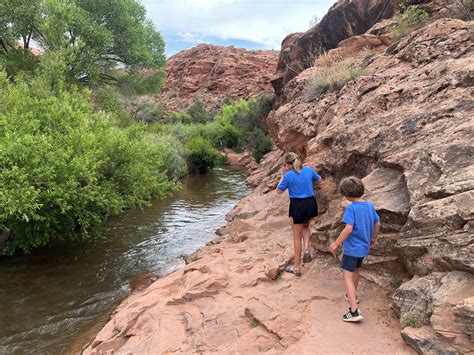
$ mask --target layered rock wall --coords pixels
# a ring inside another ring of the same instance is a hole
[[[362,58],[354,54],[353,66],[365,68],[365,75],[348,82],[342,89],[323,92],[314,98],[307,95],[308,89],[321,67],[308,68],[289,81],[281,90],[276,108],[269,116],[270,131],[280,149],[296,151],[305,157],[306,162],[316,166],[325,181],[319,195],[321,213],[312,235],[314,244],[320,251],[327,251],[328,242],[337,236],[340,226],[334,219],[343,198],[337,193],[337,185],[344,176],[355,175],[365,182],[368,199],[374,203],[382,219],[382,235],[367,262],[366,277],[386,286],[398,279],[415,278],[400,287],[394,297],[396,308],[404,325],[416,325],[424,328],[406,328],[402,336],[418,350],[438,352],[446,351],[465,352],[472,349],[472,315],[471,308],[474,286],[472,275],[474,271],[474,153],[474,64],[472,23],[449,19],[440,19],[421,28],[379,54],[375,51]],[[439,339],[437,348],[429,348],[433,340]],[[411,285],[415,285],[419,291],[414,292]],[[432,288],[438,284],[440,292]],[[414,319],[404,323],[402,319]]]

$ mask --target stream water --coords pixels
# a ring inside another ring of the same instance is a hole
[[[182,255],[191,253],[215,237],[214,230],[225,223],[225,215],[243,197],[250,192],[241,172],[228,167],[216,169],[204,175],[192,175],[183,180],[183,189],[166,199],[153,201],[149,208],[130,210],[108,221],[106,232],[107,238],[74,245],[69,244],[47,248],[26,256],[0,257],[0,354],[60,354],[80,351],[82,345],[104,325],[114,307],[125,297],[130,294],[135,283],[140,283],[144,275],[164,275],[184,265]]]

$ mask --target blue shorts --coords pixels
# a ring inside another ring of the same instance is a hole
[[[364,258],[365,257],[355,257],[343,254],[340,266],[343,269],[350,272],[355,272],[357,268],[361,268]]]

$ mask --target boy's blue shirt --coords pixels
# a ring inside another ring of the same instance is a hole
[[[286,190],[288,188],[290,198],[306,198],[314,196],[313,181],[317,181],[320,180],[320,177],[312,168],[304,166],[300,172],[301,173],[296,173],[293,169],[285,173],[283,179],[277,188],[282,191]]]
[[[353,229],[350,235],[343,243],[343,254],[355,257],[364,257],[368,256],[370,248],[370,243],[375,223],[381,220],[376,212],[374,207],[371,203],[364,201],[363,202],[355,201],[346,207],[342,220],[343,223],[351,225]]]

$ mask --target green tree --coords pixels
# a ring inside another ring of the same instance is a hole
[[[116,81],[112,71],[119,66],[126,66],[132,70],[143,67],[152,68],[161,68],[165,65],[164,42],[160,34],[155,30],[151,21],[147,19],[144,7],[136,0],[1,0],[0,5],[0,56],[8,56],[19,40],[24,48],[29,48],[33,39],[45,51],[63,51],[69,77],[80,82],[91,83],[109,80]]]

